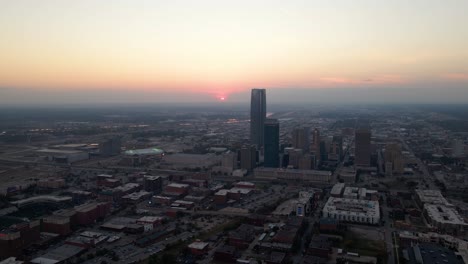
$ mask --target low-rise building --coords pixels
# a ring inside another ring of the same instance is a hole
[[[86,250],[83,247],[69,244],[64,244],[60,246],[56,248],[55,248],[41,256],[31,260],[31,263],[35,263],[39,264],[46,263],[65,263],[72,258],[77,256]]]
[[[376,196],[377,195],[377,191],[373,190],[369,190],[365,188],[353,187],[346,187],[344,190],[343,194],[343,198],[350,199],[372,199],[372,196]]]
[[[225,246],[218,247],[215,252],[214,255],[214,259],[217,261],[226,262],[231,263],[236,261],[238,253],[237,252],[236,247],[227,245],[223,245]]]
[[[144,216],[137,220],[136,219],[136,223],[144,226],[144,230],[147,231],[153,230],[155,227],[161,224],[164,218],[165,217],[153,216]]]
[[[313,236],[306,252],[310,255],[319,257],[324,258],[328,258],[329,256],[332,252],[332,243],[327,236],[319,235],[317,236]]]
[[[190,251],[193,255],[202,255],[208,252],[209,248],[209,243],[198,241],[196,241],[188,245],[188,247]]]
[[[42,220],[42,231],[52,233],[58,234],[64,236],[70,234],[71,232],[70,218],[68,217],[56,215],[49,215],[51,216],[44,217]]]
[[[353,199],[349,199],[330,197],[325,205],[323,209],[323,213],[324,217],[328,217],[336,219],[340,221],[354,222],[370,224],[378,224],[380,220],[380,214],[379,205],[378,201],[373,201]]]
[[[166,196],[153,196],[152,199],[152,203],[160,205],[166,205],[166,206],[170,205],[173,201],[174,199],[172,197]]]
[[[321,218],[319,222],[319,227],[320,231],[325,232],[333,232],[338,230],[339,221],[337,219],[333,218],[325,217],[327,218]]]
[[[86,225],[94,223],[97,219],[105,217],[110,211],[110,203],[105,202],[101,202],[99,203],[91,203],[85,204],[75,207],[77,224],[80,225]]]
[[[37,221],[25,222],[19,222],[7,228],[0,230],[0,259],[1,259],[13,256],[19,256],[24,249],[36,241],[38,241],[40,237],[40,221],[36,220]]]
[[[175,200],[171,205],[172,208],[177,208],[188,209],[186,210],[192,209],[195,205],[195,203],[193,202],[181,200]]]
[[[234,183],[234,187],[248,189],[255,189],[255,184],[250,182],[241,181],[241,182]]]
[[[179,197],[185,196],[188,192],[190,187],[191,186],[187,184],[171,183],[164,188],[164,195],[168,196]]]
[[[441,190],[426,190],[418,189],[414,192],[416,192],[416,201],[422,206],[425,204],[437,204],[447,206],[451,206],[451,205],[443,196],[440,191]]]
[[[355,169],[350,167],[345,167],[343,168],[342,168],[338,175],[339,175],[339,179],[346,183],[353,183],[356,181],[357,173]]]
[[[330,195],[333,197],[341,197],[342,194],[345,187],[345,183],[336,183],[332,188],[330,192]]]
[[[256,168],[254,171],[255,178],[269,179],[292,180],[301,180],[311,182],[319,183],[328,184],[332,182],[332,174],[330,171],[308,170],[289,169],[277,168]]]
[[[150,198],[152,194],[151,192],[140,190],[141,191],[131,193],[126,195],[122,197],[122,200],[127,203],[131,203],[132,204],[137,203]]]
[[[254,240],[255,236],[255,227],[250,225],[242,224],[240,227],[233,231],[229,232],[229,245],[233,246],[240,249],[246,249],[253,240]]]
[[[432,243],[423,243],[405,249],[403,254],[406,259],[406,263],[417,264],[447,263],[454,264],[460,264],[464,263],[462,259],[459,259],[455,253],[451,250]]]
[[[41,188],[50,189],[57,189],[62,188],[66,186],[65,180],[62,178],[56,178],[52,177],[50,178],[42,179],[38,181],[37,182],[37,186]]]
[[[424,215],[429,223],[441,231],[453,233],[458,233],[463,231],[468,226],[463,219],[454,208],[442,205],[436,204],[424,204]]]

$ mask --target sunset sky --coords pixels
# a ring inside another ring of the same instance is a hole
[[[372,101],[467,102],[468,96],[468,0],[374,0],[322,1],[306,0],[232,1],[216,0],[168,1],[116,0],[110,1],[88,0],[71,1],[57,0],[0,0],[0,103],[14,103],[141,102],[210,102],[225,97],[227,101],[248,101],[250,88],[268,88],[269,102],[320,101]]]

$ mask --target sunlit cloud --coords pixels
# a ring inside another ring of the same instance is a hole
[[[361,78],[336,77],[325,77],[319,78],[319,83],[326,85],[336,85],[341,86],[345,85],[349,86],[364,85],[377,85],[400,84],[404,84],[409,82],[409,80],[401,75],[393,74],[383,74],[381,75],[376,75],[371,77]]]
[[[449,74],[444,74],[443,73],[442,78],[453,81],[468,81],[468,73],[447,73]]]

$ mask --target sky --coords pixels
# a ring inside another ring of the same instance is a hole
[[[466,102],[468,97],[468,0],[322,0],[273,0],[263,1],[185,0],[120,0],[106,1],[86,0],[74,1],[52,0],[0,0],[0,104],[128,103],[187,102],[248,102],[251,88],[266,88],[268,102],[328,102],[332,103],[349,102]]]

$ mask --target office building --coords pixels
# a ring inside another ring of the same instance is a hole
[[[303,152],[301,149],[287,148],[286,147],[285,152],[288,156],[288,168],[292,168],[296,169],[299,167],[299,163],[301,159],[303,156]]]
[[[305,152],[309,152],[310,144],[309,135],[311,130],[307,127],[300,127],[302,128],[297,128],[293,129],[292,134],[292,147],[297,149],[301,149]]]
[[[391,168],[392,169],[388,172],[386,170],[386,175],[401,174],[403,174],[404,170],[403,156],[402,153],[401,145],[394,143],[390,144],[387,144],[385,148],[384,157],[386,163],[385,165],[385,170],[390,169],[386,166],[390,167],[387,163],[391,163]]]
[[[235,153],[231,152],[223,154],[221,164],[222,167],[231,169],[236,169],[237,167],[237,156]]]
[[[250,138],[251,144],[256,146],[259,149],[263,147],[264,141],[264,125],[266,117],[266,89],[252,89],[251,94],[251,98],[250,121]]]
[[[274,119],[266,119],[264,127],[264,167],[270,167],[275,168],[279,167],[279,125],[278,120]]]
[[[308,170],[315,169],[315,155],[305,154],[301,156],[298,163],[298,169],[303,170]]]
[[[343,138],[340,136],[333,136],[330,146],[328,156],[328,160],[340,162],[342,158],[343,152]]]
[[[112,156],[120,154],[121,150],[121,138],[117,136],[115,136],[99,144],[99,153],[103,156]]]
[[[316,164],[320,164],[320,163],[322,159],[322,154],[320,132],[318,128],[315,128],[313,132],[313,142],[311,150],[311,152],[313,152],[316,158]]]
[[[355,166],[369,167],[370,165],[371,147],[371,133],[369,129],[358,129],[355,133]]]
[[[252,171],[255,167],[256,163],[256,150],[255,146],[245,146],[241,148],[240,153],[240,168],[248,171]]]

